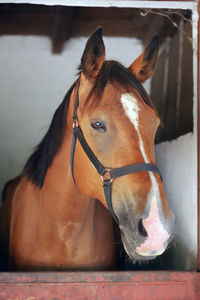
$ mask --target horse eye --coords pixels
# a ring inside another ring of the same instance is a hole
[[[95,121],[97,122],[91,122],[91,126],[94,130],[102,132],[105,132],[106,131],[106,127],[104,123],[99,121]]]

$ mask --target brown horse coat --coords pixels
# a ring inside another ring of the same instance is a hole
[[[155,163],[154,150],[154,140],[156,131],[159,124],[159,118],[149,98],[140,83],[147,79],[153,73],[158,51],[158,42],[156,36],[139,57],[131,65],[128,70],[118,63],[105,61],[105,49],[101,35],[102,29],[98,28],[91,36],[87,43],[81,60],[80,77],[71,88],[55,114],[48,132],[27,163],[21,177],[7,185],[4,202],[1,209],[0,234],[2,249],[9,248],[9,265],[12,270],[84,270],[109,269],[113,267],[115,258],[115,244],[113,232],[113,221],[107,209],[100,177],[88,159],[81,146],[77,144],[75,155],[74,172],[77,186],[74,184],[70,168],[70,149],[72,137],[72,118],[78,84],[80,85],[79,90],[80,106],[78,110],[78,118],[85,137],[89,145],[100,160],[111,169],[134,163]],[[132,260],[150,259],[162,253],[166,248],[171,238],[174,224],[174,216],[168,204],[159,175],[148,172],[140,172],[117,178],[113,183],[112,195],[113,207],[118,218],[121,235],[125,250]]]

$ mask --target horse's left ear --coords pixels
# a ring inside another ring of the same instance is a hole
[[[87,79],[91,80],[95,78],[98,74],[105,59],[105,48],[104,43],[102,37],[102,28],[98,27],[91,35],[88,40],[86,44],[84,52],[81,59],[81,70]]]
[[[143,82],[149,78],[152,74],[154,70],[156,63],[158,55],[159,47],[159,42],[158,35],[155,35],[152,39],[150,43],[148,45],[143,51],[141,55],[130,65],[129,70],[135,75],[138,80],[138,81]]]

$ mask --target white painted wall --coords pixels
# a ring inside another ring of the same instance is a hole
[[[51,44],[49,38],[30,36],[1,36],[0,40],[0,138],[1,142],[0,147],[0,192],[7,181],[20,173],[26,161],[33,149],[41,139],[47,130],[54,112],[62,100],[65,94],[76,78],[77,68],[86,42],[86,38],[78,38],[70,39],[61,55],[51,55]],[[128,66],[134,58],[138,56],[142,50],[141,44],[138,40],[130,38],[104,38],[107,52],[107,58],[115,59]]]
[[[194,134],[189,133],[173,141],[162,143],[156,146],[156,156],[157,162],[162,174],[166,194],[171,207],[174,212],[176,217],[175,234],[176,234],[175,241],[175,245],[173,244],[170,253],[169,267],[175,269],[183,269],[187,270],[196,269],[197,263],[197,149],[196,138]]]

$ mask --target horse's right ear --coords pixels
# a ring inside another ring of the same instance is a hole
[[[88,40],[85,47],[81,60],[81,70],[87,79],[91,80],[95,78],[98,74],[105,59],[105,48],[104,43],[102,37],[102,28],[98,27],[91,35]]]

